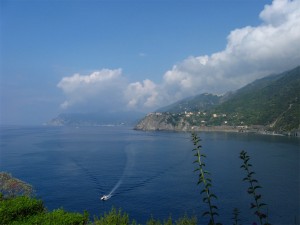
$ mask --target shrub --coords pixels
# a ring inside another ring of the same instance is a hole
[[[195,216],[190,218],[186,215],[184,217],[180,218],[176,221],[176,225],[197,225],[197,218]]]
[[[67,212],[62,209],[58,209],[51,212],[46,212],[42,201],[37,199],[26,196],[19,196],[5,199],[0,202],[0,224],[17,224],[30,225],[34,224],[41,225],[50,225],[54,224],[65,225],[83,225],[88,223],[89,218],[86,212],[83,215],[79,213],[71,213]]]
[[[152,219],[148,220],[146,224],[149,225],[181,225],[197,225],[197,219],[198,218],[194,217],[189,218],[186,214],[184,217],[180,218],[173,223],[171,215],[166,221],[162,222],[159,220],[157,220],[152,217],[150,218]]]
[[[21,225],[30,225],[34,224],[39,225],[51,225],[55,224],[60,225],[83,225],[87,224],[89,220],[88,215],[85,211],[84,215],[83,215],[79,213],[73,213],[67,212],[62,209],[57,209],[53,211],[48,213],[41,213],[30,217],[25,220],[21,221]],[[20,221],[17,221],[12,224],[20,224]]]
[[[160,221],[159,220],[155,220],[151,215],[151,218],[147,221],[146,225],[162,225]]]
[[[129,218],[128,214],[122,212],[122,211],[120,208],[118,211],[114,208],[113,207],[109,213],[106,213],[101,217],[100,218],[94,217],[94,224],[97,225],[105,225],[109,224],[124,225],[129,225]],[[134,224],[135,224],[134,220],[133,223]]]
[[[41,200],[33,199],[27,196],[18,196],[20,197],[11,198],[0,201],[0,220],[2,224],[8,224],[16,220],[20,220],[39,213],[44,212],[45,209]]]

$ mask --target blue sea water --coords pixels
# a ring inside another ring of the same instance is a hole
[[[199,224],[207,224],[207,218],[200,215],[208,208],[203,202],[200,194],[201,186],[197,186],[197,173],[193,172],[195,168],[193,152],[193,146],[189,133],[162,132],[146,132],[136,131],[129,127],[118,126],[112,127],[49,127],[45,126],[35,127],[2,126],[0,132],[0,170],[10,172],[14,176],[33,185],[37,196],[42,199],[49,210],[62,207],[68,211],[81,212],[88,210],[91,215],[99,216],[110,210],[112,206],[121,208],[139,223],[143,223],[152,216],[161,219],[167,219],[171,214],[173,219],[186,215],[197,215]],[[227,224],[232,224],[232,211],[236,206],[241,212],[240,216],[242,224],[251,224],[256,219],[249,207],[252,199],[247,193],[248,184],[242,181],[245,176],[245,172],[239,168],[242,162],[239,158],[240,150],[246,150],[251,157],[251,162],[256,173],[255,177],[263,188],[259,190],[262,195],[262,201],[268,204],[269,221],[273,224],[291,224],[300,223],[300,198],[300,139],[292,137],[272,136],[265,136],[253,134],[221,133],[200,133],[203,152],[208,156],[205,160],[207,170],[210,171],[213,184],[212,190],[219,198],[213,203],[219,207],[217,221]],[[108,201],[99,201],[101,196],[113,191],[112,196]]]

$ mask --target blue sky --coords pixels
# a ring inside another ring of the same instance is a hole
[[[123,0],[89,0],[85,1],[73,0],[36,1],[28,0],[1,0],[1,37],[0,120],[1,124],[42,124],[62,112],[113,111],[134,111],[147,112],[185,97],[205,92],[220,94],[236,89],[260,77],[294,67],[300,62],[298,54],[300,40],[299,32],[299,1],[277,0],[273,2],[269,0],[152,0],[137,1]]]

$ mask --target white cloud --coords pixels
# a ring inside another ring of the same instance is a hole
[[[119,78],[121,74],[121,69],[112,70],[106,69],[102,69],[101,71],[97,71],[90,74],[91,75],[86,75],[74,74],[73,76],[69,77],[65,77],[58,83],[58,87],[63,89],[65,93],[70,93],[74,92],[79,88],[83,86],[87,86],[94,85],[98,87],[103,87],[106,82],[112,80]]]
[[[224,50],[211,55],[195,56],[188,57],[181,62],[176,64],[169,70],[164,73],[162,83],[156,84],[147,78],[141,82],[127,83],[122,74],[121,69],[114,70],[104,69],[85,76],[77,74],[70,77],[63,78],[58,85],[66,94],[67,100],[60,106],[67,108],[82,102],[94,101],[105,102],[109,105],[109,101],[116,102],[125,108],[144,110],[153,110],[156,108],[188,96],[206,92],[220,94],[230,90],[234,90],[254,80],[273,73],[278,73],[300,65],[300,0],[288,1],[290,0],[274,0],[271,5],[266,5],[259,16],[262,21],[260,25],[255,27],[249,26],[231,31],[227,38],[227,44]]]
[[[273,1],[272,5],[266,5],[264,9],[260,14],[260,18],[265,22],[274,26],[277,26],[282,24],[286,22],[287,21],[294,21],[298,16],[299,18],[299,12],[295,14],[295,9],[299,8],[299,1],[281,0],[275,0],[277,1]]]
[[[142,109],[147,108],[152,108],[156,106],[158,106],[158,101],[159,93],[157,85],[155,83],[148,79],[147,79],[142,82],[137,82],[129,84],[125,92],[125,96],[128,101],[128,102],[127,106],[132,109],[136,109],[138,108]]]
[[[122,104],[122,96],[124,88],[127,84],[124,77],[122,75],[122,69],[109,70],[111,69],[102,69],[102,70],[94,72],[88,75],[75,74],[69,77],[65,77],[59,82],[57,86],[63,90],[66,96],[67,100],[61,104],[62,109],[67,109],[74,106],[87,106],[94,109],[98,110],[104,107],[109,107],[107,106]]]
[[[276,0],[271,5],[267,5],[260,14],[262,21],[262,25],[255,27],[248,26],[240,29],[233,30],[227,38],[227,46],[223,51],[215,53],[210,56],[206,56],[190,57],[173,66],[173,68],[165,73],[163,86],[169,96],[175,96],[175,98],[179,98],[203,92],[208,92],[223,93],[229,90],[236,89],[254,80],[273,73],[277,73],[294,67],[300,64],[300,1]]]

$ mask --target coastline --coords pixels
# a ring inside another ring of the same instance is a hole
[[[185,132],[216,132],[220,132],[241,133],[254,133],[264,135],[281,136],[285,136],[300,137],[300,130],[280,132],[267,130],[267,127],[259,125],[249,126],[226,126],[222,125],[220,126],[194,126],[188,127],[190,126],[180,127],[167,126],[157,127],[144,127],[136,126],[135,125],[134,130],[147,131],[164,131]]]

